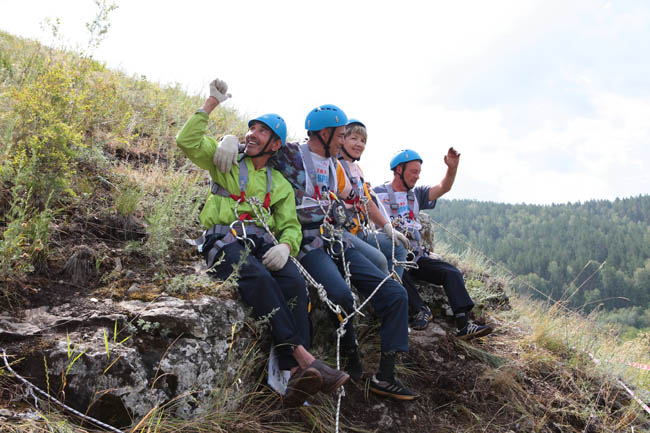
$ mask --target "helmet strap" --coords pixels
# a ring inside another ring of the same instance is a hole
[[[334,128],[330,127],[326,128],[323,129],[330,129],[331,133],[326,144],[324,141],[321,137],[319,133],[317,133],[321,131],[317,131],[315,135],[324,147],[326,159],[327,158],[331,157],[330,149],[330,145],[334,134]]]
[[[407,191],[412,189],[414,187],[409,186],[406,181],[404,177],[404,173],[406,166],[408,163],[408,162],[398,165],[402,167],[402,169],[399,175],[399,177],[404,186],[406,187]]]
[[[346,155],[355,162],[360,160],[360,158],[356,158],[351,155],[347,150],[345,147],[345,145],[344,144],[341,148],[341,149],[345,154]]]
[[[275,151],[266,151],[266,150],[271,142],[273,141],[276,136],[277,135],[273,134],[271,136],[264,146],[262,150],[255,155],[249,155],[249,158],[257,158],[266,155],[271,155],[275,153]]]

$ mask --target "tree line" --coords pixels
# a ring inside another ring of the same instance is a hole
[[[650,327],[650,195],[613,200],[593,200],[581,203],[543,205],[507,204],[469,200],[440,200],[435,209],[429,212],[433,220],[443,226],[436,230],[435,239],[447,244],[456,252],[465,251],[469,244],[524,278],[536,288],[556,300],[564,300],[570,307],[587,311],[599,308],[607,310],[606,316],[636,327]],[[526,285],[522,284],[521,289],[526,291]]]

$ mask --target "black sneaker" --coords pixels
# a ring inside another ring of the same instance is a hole
[[[456,331],[456,337],[463,340],[469,340],[487,335],[491,333],[493,329],[491,327],[483,325],[478,325],[473,323],[469,323],[462,329]]]
[[[415,330],[421,330],[426,329],[429,323],[433,319],[433,315],[431,311],[428,306],[423,306],[411,322],[411,328]]]
[[[374,393],[380,395],[392,398],[393,399],[402,401],[413,400],[419,397],[419,395],[411,391],[395,378],[389,381],[378,380],[374,374],[370,381],[369,389]]]
[[[360,380],[363,374],[363,366],[361,360],[358,346],[355,346],[354,348],[346,350],[344,353],[345,358],[344,361],[343,370],[347,372],[353,380],[357,381]]]

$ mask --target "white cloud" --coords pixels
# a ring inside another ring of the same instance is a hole
[[[459,142],[472,144],[458,147],[462,154],[457,183],[449,196],[511,202],[546,203],[600,199],[613,199],[619,196],[647,195],[650,182],[647,166],[650,159],[650,122],[650,105],[648,101],[609,94],[596,94],[591,98],[596,111],[593,116],[572,118],[563,129],[540,129],[532,131],[526,136],[513,139],[503,125],[503,120],[498,112],[440,112],[439,117],[447,121],[446,127],[436,131],[449,137],[455,136]],[[433,160],[431,183],[437,183],[444,173],[444,166],[440,160],[445,147],[440,146]],[[452,129],[458,129],[453,135],[449,135]],[[472,127],[459,128],[464,124]]]
[[[179,82],[192,93],[205,92],[208,81],[217,76],[228,80],[233,97],[229,104],[250,115],[273,111],[284,116],[294,137],[304,137],[304,115],[317,104],[334,103],[369,127],[369,145],[361,163],[373,184],[389,179],[388,161],[397,150],[412,146],[425,157],[423,180],[435,184],[445,172],[442,157],[451,144],[463,153],[457,183],[449,196],[497,201],[547,203],[644,194],[650,179],[643,168],[650,165],[648,138],[650,60],[643,54],[650,49],[650,7],[643,1],[612,3],[600,0],[556,1],[435,2],[335,1],[324,3],[297,1],[270,2],[257,0],[244,2],[193,2],[184,4],[148,1],[118,1],[119,8],[113,12],[108,37],[95,55],[112,66],[165,83]],[[31,37],[43,36],[38,24],[45,16],[62,18],[62,32],[81,46],[86,40],[84,23],[92,20],[95,12],[92,1],[22,1],[0,0],[0,29]]]

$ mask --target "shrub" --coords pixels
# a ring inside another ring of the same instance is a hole
[[[148,239],[144,246],[144,252],[160,264],[167,255],[171,245],[175,240],[180,239],[186,229],[190,227],[196,227],[198,216],[198,211],[201,201],[195,200],[197,192],[196,177],[170,171],[170,176],[168,186],[169,190],[161,194],[160,191],[153,193],[157,196],[147,221],[147,229]]]
[[[48,199],[43,210],[36,210],[29,205],[30,193],[25,197],[17,193],[17,189],[12,190],[12,200],[0,243],[0,280],[18,282],[28,273],[34,271],[35,267],[43,267],[46,258],[50,232],[49,227],[54,213],[49,207]],[[3,285],[3,296],[8,297],[8,285]]]
[[[78,86],[79,72],[71,69],[68,65],[49,60],[37,79],[21,88],[12,90],[13,110],[16,120],[14,125],[12,141],[9,145],[10,165],[16,175],[16,185],[20,185],[26,190],[32,191],[32,198],[42,203],[50,194],[68,188],[68,182],[74,172],[73,162],[77,151],[84,146],[82,128],[84,123],[86,91]]]
[[[127,186],[119,190],[114,195],[115,207],[119,215],[126,217],[134,213],[144,194],[137,186]]]

